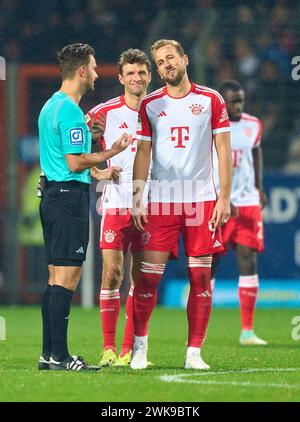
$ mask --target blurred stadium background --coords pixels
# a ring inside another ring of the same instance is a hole
[[[38,303],[47,280],[47,271],[38,211],[39,200],[36,196],[36,186],[39,173],[38,154],[37,119],[42,105],[61,84],[55,62],[55,52],[68,43],[87,42],[94,46],[100,74],[95,93],[85,97],[80,105],[85,112],[98,103],[120,94],[116,63],[121,52],[130,47],[142,48],[148,53],[152,41],[161,38],[174,38],[181,41],[190,57],[190,76],[195,82],[215,88],[225,79],[235,78],[244,85],[247,95],[246,111],[261,118],[264,127],[262,147],[264,152],[265,171],[264,182],[269,201],[265,214],[266,250],[260,258],[259,269],[262,287],[258,306],[300,306],[300,215],[299,210],[300,188],[300,84],[292,58],[300,54],[300,1],[285,0],[244,1],[184,0],[142,0],[138,2],[118,0],[75,0],[42,2],[38,0],[0,0],[0,115],[0,304],[17,304]],[[93,235],[83,283],[77,294],[76,302],[83,301],[86,306],[96,303],[101,273],[101,259],[98,247],[100,217],[97,213],[95,204],[99,196],[93,184],[91,213],[93,222]],[[170,262],[160,292],[160,302],[170,306],[183,306],[186,295],[186,278],[183,252],[179,262]],[[234,258],[230,253],[223,263],[216,290],[215,305],[237,306],[237,272]],[[160,81],[155,76],[151,90],[160,86]]]

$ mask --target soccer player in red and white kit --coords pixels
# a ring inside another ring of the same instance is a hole
[[[140,126],[137,137],[140,142],[134,164],[133,178],[134,190],[133,216],[137,228],[142,231],[142,245],[143,253],[139,278],[134,290],[134,308],[135,338],[131,364],[132,369],[143,369],[147,367],[148,331],[148,323],[156,302],[156,290],[164,272],[165,266],[171,252],[177,244],[181,232],[184,240],[190,283],[190,290],[187,308],[189,329],[185,368],[208,369],[208,365],[201,358],[201,347],[205,337],[211,311],[212,300],[211,293],[211,270],[212,254],[223,249],[220,233],[220,226],[230,218],[230,195],[232,167],[230,145],[230,126],[224,100],[219,93],[209,88],[191,83],[187,74],[188,58],[179,42],[173,40],[159,40],[152,45],[151,52],[160,76],[167,83],[164,87],[146,96],[142,102],[140,110]],[[212,148],[214,142],[219,156],[219,170],[221,185],[220,195],[217,199],[213,181],[212,166]],[[148,210],[144,208],[141,201],[142,185],[147,178],[152,149],[151,183]]]
[[[240,340],[240,345],[266,345],[267,342],[257,337],[253,330],[253,323],[259,284],[259,278],[257,272],[257,254],[264,250],[264,239],[262,209],[266,202],[266,197],[263,191],[262,178],[263,165],[261,145],[262,125],[257,117],[244,113],[245,93],[239,82],[232,80],[228,80],[221,85],[220,92],[224,97],[228,111],[231,130],[231,141],[233,168],[233,174],[231,198],[231,219],[222,228],[222,241],[227,248],[230,243],[235,247],[239,271],[238,291],[240,304],[242,329]],[[220,259],[220,254],[214,260],[212,270],[212,284],[214,284],[214,279]],[[217,155],[214,151],[214,175],[218,189]]]
[[[132,301],[133,289],[139,269],[140,233],[134,226],[131,216],[132,198],[132,180],[133,164],[137,147],[136,133],[138,118],[138,111],[141,101],[145,95],[151,79],[151,64],[146,54],[138,49],[128,49],[120,55],[119,68],[119,81],[124,87],[124,94],[95,107],[88,113],[88,123],[94,126],[94,132],[99,131],[103,150],[109,149],[116,135],[125,130],[133,135],[133,143],[127,150],[108,161],[108,170],[101,171],[93,168],[92,175],[99,180],[106,177],[107,171],[112,170],[107,176],[112,180],[105,186],[101,202],[102,214],[100,241],[100,247],[103,257],[103,265],[102,282],[100,294],[100,310],[104,342],[104,352],[100,362],[100,366],[125,366],[130,364],[134,333]],[[130,246],[133,257],[130,278],[131,285],[126,304],[126,323],[121,353],[117,360],[116,349],[116,331],[120,308],[120,294],[119,290],[124,276],[124,257]],[[145,190],[144,200],[147,204],[147,194]]]

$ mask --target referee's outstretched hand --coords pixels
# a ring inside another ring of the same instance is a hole
[[[120,177],[120,173],[122,170],[122,168],[117,166],[112,166],[105,169],[101,170],[96,167],[91,168],[90,171],[92,177],[99,181],[104,180],[111,180],[116,183],[118,182]]]
[[[121,152],[127,148],[132,142],[132,135],[125,133],[121,135],[121,137],[114,142],[111,148],[111,150],[114,154],[115,155]]]

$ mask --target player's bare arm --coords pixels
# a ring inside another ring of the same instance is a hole
[[[215,229],[220,227],[229,220],[231,214],[230,211],[230,200],[232,177],[232,162],[230,140],[230,132],[222,132],[214,135],[214,140],[217,152],[219,165],[218,168],[220,184],[220,194],[215,207],[214,210],[211,221],[214,225]]]
[[[261,146],[252,149],[253,161],[255,176],[255,187],[258,189],[259,193],[261,208],[263,209],[267,203],[267,198],[263,190],[263,155]]]
[[[133,168],[133,206],[132,213],[135,226],[138,230],[143,231],[143,223],[148,223],[147,211],[143,205],[142,198],[146,181],[148,177],[150,163],[151,157],[151,142],[139,141],[136,155]]]
[[[104,180],[112,180],[112,181],[117,183],[119,181],[120,173],[122,170],[122,168],[117,166],[112,166],[105,169],[101,170],[96,167],[92,167],[90,171],[91,176],[95,179],[99,181]]]
[[[84,154],[66,154],[66,159],[69,167],[71,171],[75,172],[79,172],[87,168],[95,167],[96,165],[109,159],[123,151],[132,143],[132,135],[124,133],[119,139],[117,139],[109,150],[94,153]]]

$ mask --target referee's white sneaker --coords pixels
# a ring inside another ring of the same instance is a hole
[[[205,363],[201,357],[201,349],[192,347],[188,347],[185,362],[184,368],[187,369],[206,370],[210,369],[210,366]]]
[[[148,347],[148,336],[141,337],[135,336],[130,366],[133,369],[146,369],[148,365],[147,355]]]

